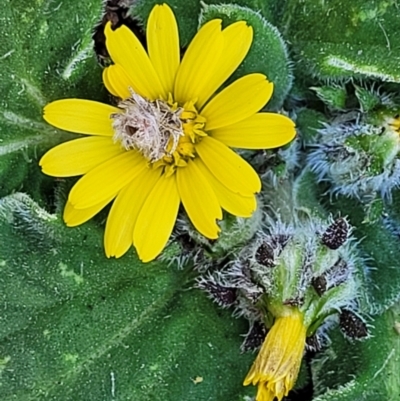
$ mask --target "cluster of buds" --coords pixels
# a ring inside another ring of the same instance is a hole
[[[400,182],[400,162],[399,158],[400,144],[400,138],[399,134],[400,120],[396,111],[377,112],[373,117],[363,118],[359,116],[354,120],[342,122],[334,122],[319,131],[318,143],[314,145],[308,156],[308,164],[313,172],[315,172],[319,181],[330,181],[332,192],[365,200],[373,199],[379,196],[390,200],[392,190],[398,187]]]
[[[313,88],[318,96],[332,112],[333,120],[324,124],[324,128],[318,130],[318,135],[313,138],[315,142],[308,155],[307,163],[319,180],[329,182],[331,192],[356,198],[366,203],[370,203],[378,198],[390,199],[392,190],[399,186],[400,178],[400,163],[399,159],[400,143],[399,132],[400,128],[399,109],[394,94],[386,92],[384,88],[363,84],[358,85],[353,83],[353,88],[348,85],[338,85],[318,87]],[[358,109],[348,112],[344,112],[347,104],[356,105],[358,102]]]
[[[223,307],[233,307],[236,315],[246,317],[250,323],[250,329],[243,342],[242,350],[253,350],[261,347],[258,355],[243,384],[258,385],[257,401],[271,401],[276,397],[280,400],[289,393],[296,381],[304,351],[308,349],[318,350],[326,341],[326,328],[333,323],[338,322],[344,335],[353,339],[361,339],[368,336],[367,325],[358,313],[359,271],[360,260],[357,256],[354,243],[351,239],[351,229],[345,218],[327,222],[311,219],[295,224],[284,224],[270,220],[267,228],[258,231],[254,240],[240,251],[235,259],[216,269],[205,274],[199,279],[198,286],[207,292],[211,298]]]

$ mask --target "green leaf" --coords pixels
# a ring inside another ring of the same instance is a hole
[[[332,343],[329,348],[322,352],[312,364],[312,373],[314,381],[314,389],[317,396],[312,401],[348,401],[361,400],[365,401],[388,400],[397,400],[400,390],[398,377],[400,354],[400,336],[399,329],[400,309],[397,305],[381,316],[377,317],[373,323],[374,327],[371,331],[372,338],[362,342],[349,342],[336,330],[331,337]]]
[[[350,2],[343,0],[332,0],[328,1],[310,0],[302,3],[297,0],[287,0],[287,12],[282,25],[286,26],[285,37],[291,41],[299,63],[297,67],[299,71],[307,70],[310,75],[339,80],[353,77],[376,78],[386,81],[400,82],[400,31],[398,27],[400,11],[396,0],[355,0]]]
[[[312,109],[305,108],[298,110],[296,118],[296,127],[300,135],[300,140],[307,145],[310,144],[315,143],[318,135],[318,130],[322,129],[327,121],[327,118],[321,113]]]
[[[156,399],[169,400],[236,400],[250,390],[242,388],[242,381],[254,357],[250,354],[241,355],[239,350],[241,341],[240,334],[247,331],[245,322],[232,318],[228,312],[218,310],[204,294],[193,288],[193,269],[179,270],[161,263],[142,265],[132,252],[118,260],[105,258],[102,243],[102,230],[93,223],[74,229],[65,227],[57,215],[48,214],[26,195],[14,194],[3,199],[0,204],[0,395],[1,401],[24,400],[109,400],[136,401]]]
[[[100,18],[102,5],[99,0],[57,2],[38,0],[34,2],[30,0],[3,0],[0,18],[0,31],[1,35],[0,48],[1,69],[0,74],[0,88],[2,95],[0,102],[0,197],[16,189],[25,189],[27,173],[44,150],[67,138],[66,134],[57,131],[42,120],[42,108],[49,101],[64,97],[102,98],[105,92],[101,88],[101,72],[94,55],[91,37],[94,26]]]
[[[360,109],[365,113],[367,113],[371,111],[377,106],[378,106],[381,101],[380,97],[379,97],[378,93],[360,86],[353,84],[353,85],[355,89],[355,94],[357,98],[360,105]]]
[[[323,219],[327,217],[327,213],[322,206],[318,200],[321,195],[321,189],[318,187],[315,175],[310,171],[308,169],[304,169],[303,171],[295,181],[293,187],[293,197],[299,214],[304,213],[308,216],[318,217]]]
[[[337,85],[331,85],[333,86],[311,87],[310,89],[314,90],[319,98],[329,107],[335,110],[345,110],[347,94],[345,87]]]

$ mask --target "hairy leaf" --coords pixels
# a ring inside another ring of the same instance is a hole
[[[43,151],[56,143],[66,139],[66,134],[55,130],[42,120],[42,107],[51,100],[67,97],[83,97],[100,98],[105,95],[101,88],[101,72],[94,55],[91,37],[94,26],[100,17],[102,4],[99,0],[61,2],[38,0],[34,2],[27,0],[3,0],[0,18],[0,30],[2,39],[0,43],[0,89],[2,94],[0,101],[0,197],[17,189],[25,189],[27,173],[37,161],[38,157]]]
[[[286,7],[286,12],[282,26],[286,27],[284,36],[290,40],[296,55],[297,67],[299,71],[304,70],[311,74],[322,78],[347,79],[352,77],[377,78],[385,81],[400,82],[400,32],[398,25],[400,10],[396,0],[355,0],[350,3],[344,0],[332,0],[328,1],[312,0],[307,1],[289,0]]]
[[[253,358],[252,354],[240,355],[240,333],[246,332],[246,324],[231,317],[230,313],[218,310],[204,294],[193,288],[193,274],[190,269],[182,270],[156,262],[146,265],[141,264],[132,252],[119,260],[105,259],[102,247],[102,230],[90,223],[75,229],[66,228],[57,216],[49,214],[24,194],[15,194],[2,199],[0,206],[0,400],[111,400],[132,401],[156,399],[169,400],[233,400],[249,391],[242,388],[242,381]]]
[[[312,364],[312,372],[314,380],[314,389],[317,396],[312,401],[345,401],[362,400],[366,401],[385,400],[394,400],[398,399],[399,390],[398,385],[398,371],[400,356],[400,341],[399,328],[400,310],[398,304],[383,315],[378,317],[371,323],[375,326],[371,331],[372,338],[363,342],[350,342],[344,339],[342,335],[336,331],[331,337],[332,343],[330,347],[322,353],[318,357]]]

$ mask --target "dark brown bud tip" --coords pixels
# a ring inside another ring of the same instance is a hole
[[[252,325],[249,331],[246,336],[244,341],[241,347],[241,352],[253,351],[259,348],[262,344],[265,338],[267,333],[267,329],[262,323],[255,321]]]
[[[345,243],[348,237],[349,230],[349,226],[347,222],[344,218],[339,218],[332,223],[325,231],[322,236],[322,243],[329,248],[333,250],[337,249]]]
[[[210,281],[204,281],[199,282],[198,287],[206,291],[209,295],[212,300],[222,307],[229,307],[235,304],[237,297],[235,288],[230,288],[226,287],[214,282]]]
[[[366,323],[359,317],[353,312],[349,310],[343,309],[340,314],[339,323],[341,331],[347,336],[353,339],[363,339],[369,335]]]
[[[274,261],[274,250],[271,245],[266,242],[263,242],[258,248],[255,254],[255,258],[257,262],[261,265],[268,267],[273,267],[275,266]]]

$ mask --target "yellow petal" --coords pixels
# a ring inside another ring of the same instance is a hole
[[[128,88],[133,88],[133,85],[129,77],[121,65],[116,64],[108,67],[103,70],[103,81],[108,91],[115,96],[124,99],[128,98],[131,94]]]
[[[222,219],[222,211],[218,199],[209,183],[194,162],[190,161],[186,167],[180,168],[176,171],[178,191],[185,209],[192,223],[199,232],[207,238],[214,239],[218,238],[220,229],[217,223],[217,219]]]
[[[183,105],[186,101],[194,100],[202,96],[202,91],[207,89],[208,82],[211,80],[219,64],[219,60],[224,46],[224,36],[221,31],[221,20],[217,19],[207,22],[197,33],[190,44],[183,58],[178,70],[175,83],[174,94],[174,99]]]
[[[201,160],[202,159],[196,158],[196,164],[203,175],[214,191],[222,208],[233,215],[240,217],[250,217],[257,208],[257,203],[256,198],[254,195],[246,197],[231,191],[219,181],[218,181]]]
[[[243,159],[233,151],[220,142],[210,137],[204,137],[202,141],[196,146],[196,150],[202,160],[214,176],[225,186],[234,193],[249,197],[260,191],[261,187],[261,182],[259,177],[252,167]]]
[[[103,69],[102,76],[103,82],[106,88],[113,96],[118,97],[120,97],[119,96],[116,90],[113,86],[110,81],[109,74],[109,67]]]
[[[295,125],[292,120],[285,116],[273,113],[258,113],[237,123],[213,130],[211,133],[212,137],[231,147],[250,149],[266,149],[279,147],[284,145],[291,141],[296,136]]]
[[[99,212],[110,202],[111,202],[114,196],[108,198],[97,204],[89,208],[83,209],[75,209],[71,203],[67,201],[64,210],[63,217],[65,222],[67,226],[72,227],[77,226],[84,223],[89,220]]]
[[[133,241],[140,259],[144,262],[148,262],[156,258],[165,246],[171,234],[177,217],[180,201],[176,181],[176,174],[168,177],[162,175],[147,198],[139,214],[134,230]]]
[[[107,49],[112,59],[115,64],[120,64],[126,72],[131,80],[133,89],[140,95],[149,99],[154,100],[161,97],[165,99],[167,95],[162,86],[160,80],[148,56],[141,43],[129,28],[124,25],[113,31],[109,22],[105,28],[106,43]]]
[[[43,117],[46,122],[60,129],[76,133],[91,135],[108,136],[112,136],[114,132],[112,126],[111,114],[121,112],[118,108],[109,105],[94,101],[81,99],[62,99],[47,104],[44,108],[44,113]]]
[[[69,198],[70,203],[77,209],[85,209],[93,206],[108,198],[116,195],[123,187],[127,185],[139,174],[147,167],[145,159],[137,151],[133,151],[126,152],[106,161],[90,171],[79,180],[70,191]]]
[[[269,390],[266,384],[264,383],[260,383],[258,386],[256,401],[274,401],[275,399],[275,394],[273,391]]]
[[[39,163],[44,173],[52,176],[61,177],[75,176],[85,174],[94,167],[115,156],[124,152],[119,144],[114,144],[111,138],[107,137],[86,137],[63,143],[49,150],[41,159]]]
[[[107,221],[104,238],[104,244],[107,257],[120,257],[127,252],[133,243],[133,234],[134,228],[137,218],[145,200],[156,183],[160,176],[161,169],[153,169],[147,168],[138,176],[129,183],[117,196],[111,208]]]
[[[229,125],[233,124],[251,116],[260,110],[267,102],[270,98],[273,91],[273,84],[269,82],[263,74],[254,73],[245,76],[237,80],[217,94],[204,108],[200,114],[207,119],[206,130],[212,130]]]
[[[146,34],[149,57],[158,75],[166,93],[173,93],[173,89],[175,78],[180,62],[180,53],[178,29],[174,14],[171,9],[167,4],[154,6],[151,12],[148,20]]]
[[[201,109],[207,101],[215,92],[229,77],[237,68],[246,56],[251,45],[253,37],[253,31],[252,27],[248,26],[245,21],[240,21],[230,25],[222,31],[224,38],[224,47],[222,52],[222,56],[217,60],[220,61],[211,75],[207,84],[201,92],[196,106]]]

